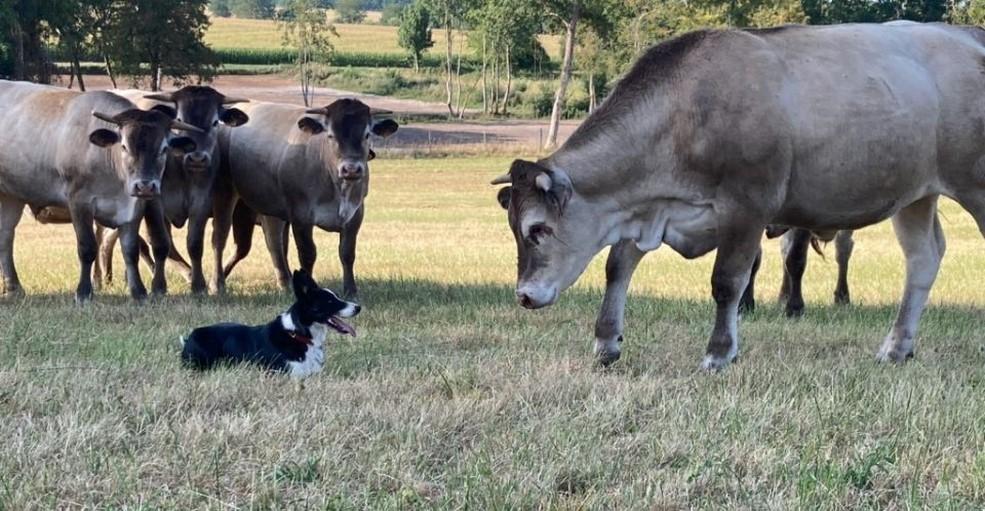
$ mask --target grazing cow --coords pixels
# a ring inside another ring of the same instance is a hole
[[[242,210],[248,216],[259,213],[280,285],[288,289],[291,276],[287,266],[285,245],[286,221],[290,226],[298,249],[301,268],[311,273],[316,259],[316,250],[312,236],[314,226],[340,234],[339,253],[343,268],[343,290],[346,297],[354,297],[357,292],[353,271],[357,235],[363,219],[363,201],[368,191],[369,173],[368,162],[373,156],[368,143],[371,134],[387,137],[399,128],[394,120],[377,118],[381,113],[354,99],[340,99],[323,108],[308,109],[291,105],[267,103],[250,103],[243,108],[251,119],[249,126],[221,133],[220,141],[224,171],[230,176],[234,188],[223,198],[216,197],[216,215],[213,226],[217,264],[222,255],[237,200],[241,200],[248,208]],[[246,253],[238,249],[236,256],[226,265],[227,271],[216,273],[218,289],[224,285],[224,277]],[[251,232],[255,221],[248,217],[242,225]]]
[[[936,211],[938,195],[950,196],[970,212],[985,235],[985,101],[985,31],[972,27],[910,23],[889,25],[792,26],[766,30],[704,30],[685,34],[649,49],[598,108],[554,154],[535,162],[517,160],[494,184],[512,184],[499,192],[518,248],[517,300],[531,310],[553,304],[603,247],[612,246],[606,266],[607,288],[596,326],[595,352],[603,363],[619,358],[626,291],[633,272],[645,253],[666,244],[686,258],[697,257],[718,248],[711,280],[716,316],[702,368],[723,368],[738,355],[738,304],[768,223],[824,231],[861,228],[890,217],[906,258],[906,282],[898,316],[878,352],[877,360],[900,362],[913,355],[916,330],[946,246]]]
[[[197,147],[195,152],[169,157],[162,182],[162,196],[160,200],[164,214],[170,225],[179,228],[188,223],[187,245],[190,265],[173,248],[169,256],[180,265],[189,267],[191,291],[196,294],[206,293],[207,287],[202,266],[206,222],[213,214],[212,194],[219,168],[218,135],[221,126],[238,127],[248,122],[249,117],[239,109],[225,106],[249,100],[225,96],[209,86],[187,86],[173,92],[153,93],[136,90],[114,92],[131,100],[142,108],[170,108],[169,104],[176,106],[172,112],[181,121],[197,127],[203,131],[190,134]],[[118,234],[112,233],[103,240],[100,258],[107,280],[111,280],[112,252]],[[217,261],[216,272],[221,272],[222,268]]]
[[[158,110],[142,111],[127,99],[105,92],[78,92],[21,82],[0,81],[0,122],[8,128],[0,131],[0,270],[3,274],[6,292],[17,293],[22,289],[13,262],[14,232],[26,204],[35,212],[51,206],[67,208],[77,237],[80,274],[76,295],[78,301],[89,300],[92,294],[91,269],[96,256],[97,244],[93,228],[94,221],[106,226],[120,228],[131,296],[138,299],[147,296],[137,266],[137,228],[148,200],[159,196],[166,157],[170,150],[188,153],[195,150],[195,142],[187,137],[173,137],[171,129],[195,131],[199,128],[176,121]],[[153,291],[162,293],[167,289],[162,264],[154,270]],[[169,244],[166,232],[151,232],[153,242],[166,254]]]

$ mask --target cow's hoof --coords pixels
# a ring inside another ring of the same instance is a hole
[[[24,297],[25,293],[23,289],[19,286],[8,286],[5,290],[1,296],[5,299],[16,299]]]
[[[902,350],[883,347],[879,352],[876,357],[877,362],[882,363],[888,363],[901,364],[914,357],[914,352],[911,350]]]
[[[623,337],[619,335],[616,339],[610,340],[596,339],[593,350],[597,363],[603,367],[607,367],[620,359],[621,355],[621,344]]]
[[[203,281],[199,282],[193,282],[191,285],[191,292],[193,295],[202,296],[208,294],[209,289],[207,284]]]
[[[836,292],[834,295],[834,303],[837,305],[851,305],[850,295],[847,293],[842,294]]]
[[[710,372],[717,372],[726,368],[736,357],[734,356],[731,357],[708,354],[704,358],[701,363],[700,368],[705,371]]]
[[[741,301],[738,306],[738,314],[751,314],[755,312],[756,303],[754,299],[750,299]]]
[[[226,288],[225,283],[213,283],[210,287],[210,292],[215,295],[224,295],[226,292]]]
[[[798,318],[802,316],[804,311],[804,305],[802,304],[798,306],[794,305],[793,306],[788,303],[785,309],[785,313],[786,317],[791,318]]]

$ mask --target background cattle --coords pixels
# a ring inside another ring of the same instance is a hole
[[[389,136],[399,128],[394,120],[376,118],[381,114],[355,99],[340,99],[323,108],[310,109],[289,105],[266,103],[250,103],[243,108],[252,121],[242,128],[222,133],[220,140],[224,171],[230,177],[232,188],[220,190],[217,196],[214,239],[217,265],[222,255],[237,201],[242,201],[247,209],[240,209],[239,224],[243,230],[236,238],[249,241],[255,222],[252,215],[259,214],[280,285],[285,288],[290,285],[284,238],[288,224],[294,236],[302,269],[312,272],[316,257],[312,227],[340,233],[339,254],[343,269],[343,289],[347,297],[356,296],[357,289],[353,271],[356,241],[363,217],[363,201],[368,191],[369,179],[368,162],[373,156],[368,143],[371,135]],[[224,278],[249,251],[249,245],[241,245],[223,272],[217,272],[216,288],[224,287]]]
[[[225,106],[248,100],[225,96],[211,87],[203,86],[186,86],[174,92],[152,93],[136,90],[115,92],[133,101],[141,108],[175,108],[172,112],[178,120],[200,128],[202,132],[194,132],[189,136],[196,142],[197,150],[186,154],[174,154],[169,157],[162,181],[162,195],[156,207],[161,207],[169,225],[180,228],[188,223],[187,245],[190,265],[172,248],[169,258],[188,270],[192,293],[201,294],[207,290],[202,264],[206,223],[213,213],[213,188],[218,177],[220,157],[218,149],[218,135],[223,126],[234,128],[248,122],[249,117],[239,109]],[[107,281],[112,279],[112,253],[118,233],[109,233],[102,242],[100,258]],[[216,273],[220,273],[223,269],[217,260]]]
[[[131,296],[139,299],[147,295],[137,267],[137,224],[144,213],[147,200],[159,196],[166,157],[170,151],[194,152],[196,142],[186,137],[173,137],[171,129],[194,131],[199,129],[173,119],[161,112],[139,110],[130,100],[105,92],[82,93],[28,83],[0,81],[0,122],[10,129],[0,130],[0,265],[7,294],[21,291],[13,259],[13,238],[26,203],[34,211],[51,206],[66,208],[76,233],[80,271],[76,300],[88,300],[92,295],[91,268],[98,250],[92,222],[120,228]],[[151,237],[158,253],[166,254],[169,247],[167,233],[153,229]],[[160,294],[167,291],[163,265],[155,266],[152,289]]]

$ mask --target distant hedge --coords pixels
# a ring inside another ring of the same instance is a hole
[[[257,49],[224,48],[214,50],[223,64],[261,65],[292,64],[297,54],[293,51],[286,49]],[[331,66],[342,67],[412,67],[413,63],[409,55],[402,53],[375,53],[334,51],[329,59]],[[440,56],[425,55],[422,62],[424,67],[443,67],[443,60]],[[479,64],[472,56],[462,58],[463,66],[471,68]]]

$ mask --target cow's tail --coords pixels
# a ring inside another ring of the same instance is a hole
[[[826,259],[823,251],[822,242],[817,236],[812,235],[810,240],[810,244],[813,250],[823,259]]]

